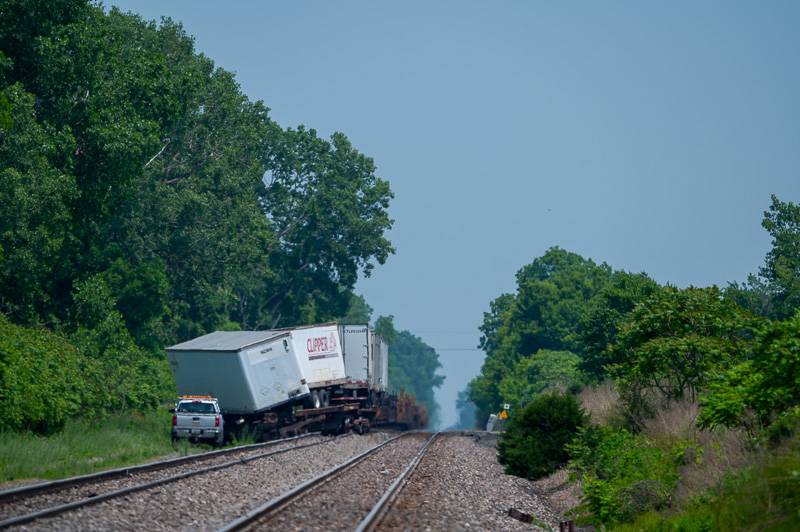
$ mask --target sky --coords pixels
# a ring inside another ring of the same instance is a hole
[[[356,287],[379,315],[394,314],[396,327],[412,331],[439,351],[446,382],[437,392],[444,427],[456,421],[455,396],[479,371],[485,353],[476,349],[483,314],[492,299],[515,288],[514,273],[555,245],[623,270],[646,272],[661,283],[703,286],[741,280],[760,266],[771,242],[759,223],[773,193],[785,201],[800,202],[800,2],[597,2],[351,1],[233,2],[146,0],[106,2],[149,19],[174,18],[196,39],[196,48],[236,76],[245,94],[270,106],[272,118],[285,127],[305,124],[327,137],[336,130],[346,134],[358,150],[374,158],[380,176],[390,181],[395,197],[389,210],[396,223],[389,235],[398,252]]]

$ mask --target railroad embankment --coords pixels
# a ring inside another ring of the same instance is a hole
[[[496,436],[482,432],[427,433],[414,431],[401,433],[373,432],[365,436],[350,434],[333,437],[314,434],[154,463],[90,476],[63,480],[0,493],[0,528],[79,530],[246,530],[278,527],[283,530],[464,530],[475,529],[510,530],[550,529],[558,527],[558,519],[546,498],[537,492],[534,483],[505,474],[496,457]]]

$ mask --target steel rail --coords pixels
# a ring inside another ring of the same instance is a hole
[[[42,493],[88,484],[94,481],[110,480],[116,478],[131,476],[138,473],[154,471],[193,462],[199,462],[227,454],[271,446],[308,437],[320,435],[319,431],[298,436],[265,442],[245,445],[152,462],[137,465],[121,467],[100,472],[33,484],[0,491],[0,503],[6,502],[10,499],[18,499]]]
[[[248,512],[239,518],[220,528],[218,532],[231,532],[241,530],[265,517],[275,514],[316,487],[330,480],[356,465],[385,446],[402,438],[417,434],[419,432],[407,432],[394,437],[359,454],[345,462],[336,466],[282,494],[273,498],[262,505]]]
[[[414,472],[435,439],[440,436],[441,432],[437,432],[430,437],[403,471],[389,487],[367,515],[356,528],[356,532],[366,532],[375,530],[385,517],[402,490],[408,482],[412,473]]]
[[[336,438],[312,443],[299,445],[241,458],[159,479],[100,494],[95,496],[74,501],[47,508],[26,514],[13,517],[0,521],[0,529],[22,524],[46,517],[49,517],[67,512],[71,510],[99,503],[108,500],[121,497],[128,494],[152,488],[157,486],[174,482],[198,475],[250,462],[256,460],[272,456],[328,443],[352,435],[348,434]],[[304,435],[300,437],[290,438],[269,443],[283,442],[298,439],[309,435]]]

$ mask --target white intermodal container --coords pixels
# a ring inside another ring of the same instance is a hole
[[[349,380],[354,383],[364,383],[365,387],[375,391],[386,391],[388,387],[388,345],[385,340],[366,324],[339,324],[339,335],[341,339],[346,373]]]
[[[208,395],[218,398],[224,413],[249,414],[265,411],[288,402],[296,402],[310,393],[310,388],[330,387],[345,381],[346,375],[337,325],[335,323],[266,331],[217,331],[167,348],[168,358],[177,383],[178,393],[182,395]]]
[[[291,342],[307,384],[312,388],[331,385],[345,380],[346,376],[341,342],[337,325],[333,323],[314,325],[281,330],[290,333]]]
[[[370,330],[368,324],[339,324],[339,334],[342,345],[346,375],[351,382],[368,384],[369,380],[370,358]]]
[[[208,395],[217,398],[224,413],[249,414],[260,412],[307,396],[310,392],[302,361],[306,356],[305,343],[301,351],[297,346],[297,342],[291,331],[217,331],[167,348],[168,359],[175,378],[179,395]]]

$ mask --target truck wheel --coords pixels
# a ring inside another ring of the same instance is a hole
[[[330,404],[330,395],[328,391],[326,390],[320,390],[319,394],[320,398],[321,406],[324,407],[328,407]]]
[[[221,447],[224,445],[225,437],[224,433],[219,433],[215,439],[214,443],[215,447]]]

